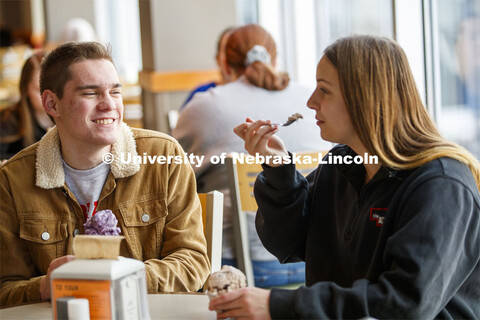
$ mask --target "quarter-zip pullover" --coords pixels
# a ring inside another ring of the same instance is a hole
[[[257,230],[264,246],[282,262],[306,260],[306,286],[293,291],[272,289],[270,299],[270,311],[273,318],[361,318],[365,317],[386,318],[480,318],[480,195],[473,177],[468,167],[451,158],[440,158],[413,170],[393,170],[383,166],[366,185],[364,165],[321,165],[305,179],[292,164],[276,168],[264,167],[255,184],[255,195],[259,208],[256,219]],[[338,146],[330,151],[335,155],[356,155],[348,146]]]

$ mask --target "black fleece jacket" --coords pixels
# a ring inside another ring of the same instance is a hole
[[[413,170],[398,171],[382,167],[368,183],[364,185],[365,171],[363,165],[321,165],[305,179],[291,164],[275,168],[264,166],[264,172],[258,176],[254,190],[259,209],[256,218],[257,231],[265,247],[283,263],[301,260],[306,261],[306,286],[295,290],[272,289],[270,299],[270,311],[273,318],[317,319],[322,318],[360,318],[367,317],[397,319],[413,318],[418,319],[445,318],[480,319],[480,194],[469,168],[452,158],[440,158]],[[330,151],[335,155],[356,155],[348,146],[338,146]]]

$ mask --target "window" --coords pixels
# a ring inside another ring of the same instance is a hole
[[[314,86],[316,65],[320,58],[325,47],[340,37],[355,34],[372,34],[393,37],[393,13],[391,0],[304,0],[300,1],[286,0],[259,0],[259,23],[271,33],[277,42],[279,57],[279,65],[289,73],[292,79],[309,86]]]
[[[436,117],[437,124],[442,134],[449,140],[454,141],[465,147],[480,160],[480,60],[478,56],[480,49],[480,1],[468,0],[441,0],[439,1],[430,1],[431,26],[432,32],[432,47]]]
[[[141,56],[140,30],[138,1],[134,0],[125,0],[121,1],[109,0],[95,0],[95,7],[97,31],[99,38],[103,41],[112,44],[113,56],[121,80],[127,83],[133,84],[137,82],[138,78],[138,73],[141,69],[142,63]]]
[[[278,49],[278,68],[287,71],[293,80],[312,87],[315,85],[315,74],[316,66],[325,47],[340,37],[352,34],[372,34],[396,38],[407,54],[420,94],[444,137],[465,147],[480,159],[480,60],[477,55],[480,50],[480,0],[404,0],[400,1],[386,0],[258,0],[258,22],[275,37]]]

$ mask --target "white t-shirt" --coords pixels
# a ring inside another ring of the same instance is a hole
[[[85,170],[78,170],[68,166],[63,160],[63,166],[65,174],[65,179],[68,186],[81,206],[85,219],[92,217],[97,211],[97,206],[100,195],[107,178],[110,171],[110,165],[103,163],[93,168]]]

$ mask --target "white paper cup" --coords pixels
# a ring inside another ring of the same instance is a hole
[[[71,320],[90,320],[89,307],[89,301],[86,299],[82,299],[78,298],[80,299],[74,299],[68,300],[68,319]]]

